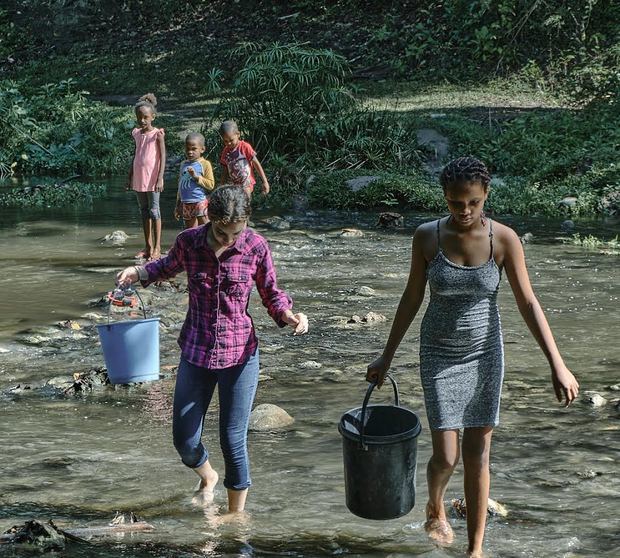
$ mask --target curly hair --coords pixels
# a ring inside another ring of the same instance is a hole
[[[141,107],[146,107],[150,109],[154,115],[156,113],[157,99],[154,93],[147,93],[139,98],[138,102],[134,105],[134,110],[138,110]]]
[[[444,168],[440,176],[440,183],[444,191],[450,186],[471,182],[478,182],[482,185],[485,192],[487,191],[491,180],[490,174],[485,164],[478,159],[472,156],[464,156],[450,161]]]
[[[211,194],[207,211],[209,219],[227,224],[241,221],[249,219],[251,212],[251,203],[250,198],[243,187],[228,184],[219,187]]]

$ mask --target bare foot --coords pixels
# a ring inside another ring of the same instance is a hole
[[[222,514],[218,516],[216,521],[218,526],[225,525],[230,525],[243,526],[247,524],[250,519],[250,515],[245,511],[237,511],[235,512],[227,512]]]
[[[154,249],[148,258],[147,257],[148,261],[152,261],[160,259],[161,255],[161,250],[159,249]]]
[[[145,259],[149,259],[150,257],[150,248],[146,247],[135,254],[135,258]]]
[[[467,553],[467,557],[470,558],[486,558],[486,555],[481,551],[483,550],[479,550],[477,551],[468,551]]]
[[[203,480],[200,481],[196,489],[192,499],[192,503],[199,506],[206,506],[212,504],[214,500],[214,490],[219,478],[219,477],[216,471],[212,470],[208,475],[207,483]]]
[[[452,544],[454,538],[454,534],[449,522],[445,519],[432,518],[427,520],[424,525],[424,527],[430,539],[440,546],[446,546]]]

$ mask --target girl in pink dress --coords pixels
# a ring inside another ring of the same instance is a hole
[[[137,127],[132,130],[132,136],[135,142],[135,152],[129,174],[127,190],[131,189],[135,191],[141,212],[145,243],[145,248],[136,254],[136,257],[152,260],[160,258],[161,253],[160,243],[161,231],[161,215],[159,205],[160,194],[164,188],[163,178],[165,169],[166,154],[163,128],[155,128],[152,123],[156,116],[156,110],[157,100],[154,94],[148,93],[140,98],[135,108]]]

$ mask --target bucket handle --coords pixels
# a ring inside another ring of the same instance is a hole
[[[359,430],[360,434],[360,442],[362,449],[367,450],[368,448],[364,440],[365,417],[369,400],[374,389],[377,385],[376,380],[369,385],[362,405],[361,422],[361,426]],[[397,382],[395,380],[389,373],[384,377],[390,380],[393,388],[395,402],[395,406],[400,406],[399,394]]]
[[[142,298],[137,290],[134,290],[134,292],[137,296],[142,306],[143,316],[144,314],[144,319],[147,319],[146,307]],[[112,302],[110,301],[108,305],[107,323],[107,327],[110,328],[111,324],[110,322]]]

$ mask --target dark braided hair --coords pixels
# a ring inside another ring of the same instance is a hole
[[[440,176],[440,183],[444,191],[450,186],[457,185],[469,182],[478,182],[482,185],[485,192],[487,191],[491,180],[491,177],[485,164],[477,158],[470,156],[464,156],[450,161],[444,168]]]
[[[134,110],[137,110],[141,107],[146,107],[150,109],[154,115],[156,112],[157,99],[154,93],[147,93],[139,98],[138,102],[134,105]]]
[[[241,221],[249,219],[251,212],[251,204],[250,199],[243,187],[235,185],[221,185],[210,195],[207,213],[210,220],[221,222],[227,224]]]

